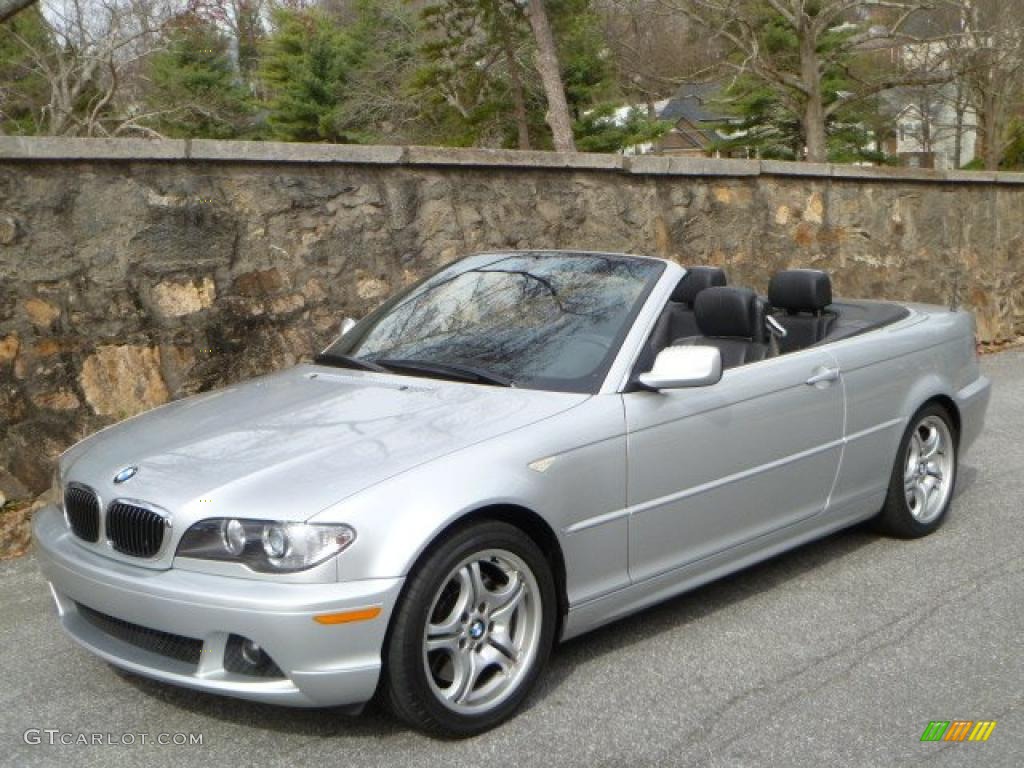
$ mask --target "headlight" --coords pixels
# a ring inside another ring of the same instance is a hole
[[[229,555],[236,557],[241,555],[244,550],[247,538],[245,527],[238,519],[232,519],[225,522],[222,527],[223,539],[224,548]]]
[[[241,563],[258,572],[268,573],[301,571],[310,568],[343,551],[355,540],[355,530],[343,524],[314,524],[230,518],[215,518],[197,522],[186,531],[178,545],[176,556]]]

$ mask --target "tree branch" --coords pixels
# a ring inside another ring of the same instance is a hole
[[[825,107],[825,117],[835,114],[838,110],[888,90],[901,86],[921,86],[938,85],[946,83],[954,78],[950,73],[921,74],[910,77],[906,76],[886,78],[881,80],[869,83],[859,79],[845,66],[844,71],[849,77],[862,85],[857,92],[846,95],[842,95]]]

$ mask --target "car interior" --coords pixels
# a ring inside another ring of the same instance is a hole
[[[830,277],[825,271],[810,269],[790,269],[777,272],[770,281],[766,298],[748,288],[729,286],[725,271],[718,267],[699,266],[689,268],[674,290],[637,361],[635,372],[649,371],[659,351],[670,346],[714,346],[721,352],[723,370],[847,338],[883,327],[906,317],[910,311],[898,305],[871,301],[833,301]]]

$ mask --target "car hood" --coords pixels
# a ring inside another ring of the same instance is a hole
[[[304,365],[221,390],[172,403],[106,429],[69,450],[62,461],[66,481],[80,481],[93,487],[104,501],[118,496],[157,504],[172,513],[175,528],[206,517],[229,516],[301,521],[361,490],[438,457],[550,417],[587,400],[587,395],[506,388]],[[137,475],[119,485],[112,477],[127,466],[138,466]],[[484,459],[476,469],[487,471]]]

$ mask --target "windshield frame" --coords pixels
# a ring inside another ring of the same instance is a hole
[[[323,350],[322,355],[352,355],[352,350],[359,345],[379,320],[400,305],[423,285],[445,271],[465,261],[492,258],[466,270],[483,270],[509,258],[586,257],[609,259],[622,262],[641,262],[651,270],[632,305],[623,317],[621,326],[611,339],[608,352],[599,365],[584,377],[574,379],[533,381],[529,380],[517,381],[516,386],[528,390],[584,394],[596,394],[602,390],[609,374],[620,357],[625,342],[654,291],[661,282],[669,265],[662,260],[636,255],[580,250],[538,250],[515,250],[475,253],[445,264],[392,296],[359,321],[345,334],[337,338]],[[393,375],[412,376],[416,374],[395,370]]]

